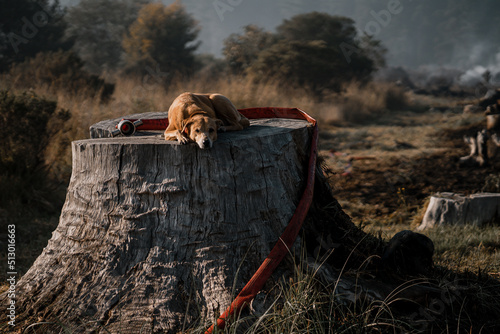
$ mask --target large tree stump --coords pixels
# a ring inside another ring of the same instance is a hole
[[[163,140],[161,133],[141,133],[133,137],[108,138],[118,120],[100,122],[91,128],[93,139],[73,142],[73,172],[59,224],[47,246],[16,287],[16,330],[38,322],[38,330],[47,333],[59,333],[62,327],[72,332],[139,333],[176,333],[202,319],[208,324],[226,308],[266,257],[293,215],[304,188],[312,128],[306,121],[282,119],[251,120],[251,126],[242,131],[221,134],[211,150],[200,150],[196,144],[184,145]],[[334,198],[321,170],[317,168],[314,198],[301,234],[305,252],[302,258],[326,284],[333,284],[342,303],[361,303],[392,298],[403,277],[419,273],[395,262],[427,265],[432,262],[431,242],[414,233],[406,233],[386,246],[380,239],[366,234],[354,225]],[[398,292],[397,297],[413,300],[426,308],[430,296],[442,291],[414,285]],[[0,330],[10,330],[5,313],[0,315]],[[288,269],[284,262],[272,279],[277,281]],[[375,275],[362,278],[357,273],[359,268]],[[6,305],[11,301],[5,292],[0,298],[0,303]],[[163,113],[144,115],[148,118],[167,116]]]
[[[18,283],[16,306],[18,327],[42,320],[62,322],[71,328],[98,330],[103,325],[110,333],[143,333],[152,332],[173,333],[199,317],[211,319],[227,306],[262,262],[288,223],[302,194],[307,166],[311,127],[306,121],[282,119],[253,120],[251,126],[243,131],[221,134],[211,150],[200,150],[195,144],[185,145],[166,141],[159,135],[107,138],[83,140],[72,143],[73,161],[72,176],[58,226],[44,251]],[[105,137],[109,129],[101,129],[100,136]],[[116,121],[96,126],[108,127]],[[6,294],[0,297],[5,306]]]

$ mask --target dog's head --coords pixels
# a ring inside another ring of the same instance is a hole
[[[196,142],[201,149],[211,148],[215,140],[217,140],[217,131],[222,125],[222,121],[211,118],[206,116],[196,115],[187,120],[184,126],[183,131],[192,141]]]

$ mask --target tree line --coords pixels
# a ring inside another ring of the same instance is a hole
[[[283,21],[273,33],[253,25],[245,26],[241,32],[231,34],[224,42],[223,59],[197,53],[200,44],[197,38],[201,27],[179,2],[168,5],[141,0],[82,0],[77,6],[63,10],[58,3],[47,0],[8,0],[0,5],[0,66],[1,73],[14,70],[17,74],[27,71],[19,67],[27,67],[30,60],[34,67],[44,66],[38,63],[33,65],[33,59],[63,58],[79,64],[66,67],[79,67],[92,75],[112,74],[143,76],[153,72],[161,73],[161,79],[165,84],[174,78],[190,76],[204,71],[212,76],[229,74],[250,76],[256,80],[276,80],[291,86],[303,86],[320,95],[323,91],[338,91],[345,82],[356,81],[367,82],[375,70],[384,64],[384,49],[380,42],[368,36],[358,34],[353,19],[316,12],[297,15]],[[51,55],[40,57],[41,53]]]

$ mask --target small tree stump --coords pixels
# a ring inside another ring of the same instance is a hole
[[[211,150],[200,150],[196,144],[180,145],[176,142],[166,141],[159,135],[108,138],[81,140],[72,143],[73,163],[72,176],[58,226],[44,251],[17,285],[17,322],[20,326],[42,320],[56,320],[70,326],[95,330],[103,325],[110,333],[158,333],[175,333],[194,320],[201,318],[212,319],[228,306],[235,294],[241,289],[268,254],[287,225],[303,192],[312,128],[306,121],[283,119],[261,119],[252,121],[250,128],[240,131],[221,134]],[[116,120],[93,126],[95,136],[105,137],[115,124]],[[5,294],[0,299],[5,302]]]
[[[430,201],[422,222],[418,229],[421,230],[435,226],[448,225],[462,225],[469,224],[479,226],[492,222],[500,216],[500,194],[494,193],[480,193],[467,196],[451,193],[441,193],[431,197]]]

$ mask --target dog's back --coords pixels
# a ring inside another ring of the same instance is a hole
[[[185,92],[177,97],[172,103],[168,111],[169,125],[167,130],[181,130],[183,127],[183,121],[188,119],[195,114],[205,114],[209,117],[216,118],[216,115],[207,94],[194,94],[189,92]]]

